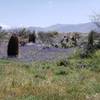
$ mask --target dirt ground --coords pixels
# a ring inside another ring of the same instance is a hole
[[[12,58],[14,59],[22,61],[29,61],[27,62],[32,61],[44,61],[53,60],[57,60],[67,58],[71,53],[72,55],[73,49],[73,48],[64,49],[60,48],[52,48],[54,47],[49,48],[45,48],[42,46],[38,44],[34,44],[30,45],[26,45],[21,47],[19,47],[19,54],[18,58]],[[7,43],[2,43],[0,46],[0,58],[5,59],[7,58]]]

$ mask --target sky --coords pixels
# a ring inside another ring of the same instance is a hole
[[[100,0],[0,0],[0,25],[1,25],[7,28],[10,27],[28,26],[36,26],[45,27],[56,24],[74,24],[85,23],[90,21],[90,16],[91,16],[95,13],[93,12],[100,13]]]

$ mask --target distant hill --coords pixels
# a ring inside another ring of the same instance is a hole
[[[86,33],[91,31],[92,30],[99,30],[97,26],[93,23],[89,22],[91,23],[77,24],[58,24],[47,27],[43,28],[37,27],[30,27],[27,29],[31,30],[42,31],[51,31],[64,32],[79,32]]]
[[[51,31],[64,32],[77,32],[86,33],[92,31],[90,30],[95,30],[99,31],[99,29],[95,24],[90,22],[91,23],[74,24],[58,24],[43,28],[41,27],[27,27],[28,30],[33,31],[33,30],[38,31],[42,31],[46,32],[47,31]],[[18,30],[22,28],[17,28],[15,29],[9,29],[9,31],[16,30]]]
[[[56,30],[54,31],[63,32],[79,32],[86,33],[91,31],[92,30],[97,30],[97,26],[93,23],[85,23],[83,24],[73,24],[75,25],[71,24],[73,25],[68,24],[70,25],[66,24],[59,24],[51,26],[46,28],[46,30],[52,31]]]

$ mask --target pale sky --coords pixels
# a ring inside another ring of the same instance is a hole
[[[89,22],[90,20],[89,16],[93,15],[94,12],[99,13],[100,13],[100,0],[0,0],[0,25],[4,25],[5,27],[10,26],[14,27],[23,26],[37,26],[44,27],[56,24],[76,24]]]

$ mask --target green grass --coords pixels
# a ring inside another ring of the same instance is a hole
[[[92,54],[91,58],[81,59],[80,59],[78,54],[72,55],[67,61],[69,63],[61,64],[60,66],[60,62],[65,62],[65,60],[63,60],[55,62],[35,62],[29,63],[19,62],[15,62],[8,60],[0,60],[0,100],[100,100],[100,55],[100,50],[99,50]]]

